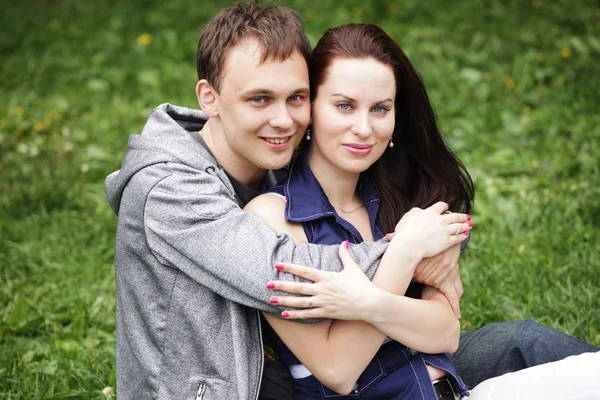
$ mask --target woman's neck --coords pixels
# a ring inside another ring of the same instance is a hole
[[[320,184],[332,205],[338,209],[345,211],[350,211],[360,205],[361,201],[356,192],[359,177],[359,173],[344,171],[328,162],[312,145],[308,152],[307,158],[309,167]]]

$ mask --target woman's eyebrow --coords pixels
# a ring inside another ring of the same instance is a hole
[[[357,102],[356,100],[344,94],[340,93],[334,93],[333,96],[337,96],[342,97],[351,102]]]
[[[356,102],[358,101],[344,94],[340,93],[334,93],[333,96],[337,96],[342,97],[351,102]],[[385,99],[380,101],[374,102],[374,104],[378,104],[388,102],[394,102],[393,99],[389,98],[387,98]]]

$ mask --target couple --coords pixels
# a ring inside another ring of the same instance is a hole
[[[155,109],[141,135],[132,135],[122,169],[107,178],[107,196],[119,219],[115,253],[117,292],[117,391],[119,399],[224,399],[289,398],[277,393],[288,382],[277,365],[286,364],[293,376],[294,398],[342,398],[336,392],[352,392],[348,398],[456,398],[467,393],[465,387],[508,372],[598,349],[533,322],[497,323],[459,336],[458,299],[462,289],[456,263],[470,227],[468,215],[446,210],[468,211],[472,198],[472,183],[457,159],[447,150],[439,133],[422,83],[401,50],[378,28],[363,24],[330,29],[312,54],[301,20],[289,9],[252,3],[223,10],[204,27],[198,48],[196,93],[203,112],[166,104]],[[570,359],[485,381],[473,391],[472,398],[491,386],[511,389],[505,398],[517,398],[510,377],[568,363]],[[279,360],[264,364],[263,341],[267,341]],[[303,136],[304,142],[281,183],[281,169],[287,165]],[[308,296],[288,297],[276,289]],[[391,242],[383,235],[394,231]],[[305,321],[294,318],[331,319]]]

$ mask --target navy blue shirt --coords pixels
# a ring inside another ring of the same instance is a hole
[[[288,175],[279,183],[267,192],[281,194],[286,200],[285,216],[286,220],[291,222],[302,223],[309,243],[328,244],[341,244],[345,239],[352,243],[360,243],[364,240],[356,228],[350,223],[338,215],[334,207],[330,202],[308,165],[305,152],[301,152],[292,163]],[[377,223],[377,212],[380,204],[374,189],[370,183],[360,181],[359,186],[359,193],[368,214],[374,242],[384,237]]]
[[[302,223],[308,242],[320,244],[340,244],[345,240],[354,243],[362,242],[363,238],[353,225],[339,216],[308,165],[306,151],[302,151],[292,163],[287,176],[279,183],[268,191],[281,196],[286,199],[285,215],[286,221]],[[407,398],[416,398],[418,392],[420,398],[429,398],[434,395],[430,386],[422,384],[430,381],[425,364],[429,364],[446,371],[453,376],[462,395],[468,394],[467,387],[458,376],[454,364],[446,354],[422,354],[394,341],[383,346],[357,383],[368,381],[363,387],[373,386],[376,378],[379,389],[386,385],[392,393],[403,392]],[[384,236],[377,222],[377,216],[379,201],[372,185],[366,181],[359,181],[358,192],[368,213],[373,239],[378,240]],[[299,364],[301,363],[270,327],[266,327],[266,337],[281,360],[287,365]],[[386,360],[390,360],[387,367],[399,371],[405,368],[410,374],[402,373],[402,382],[395,378],[378,373],[380,368],[385,368]],[[383,394],[364,394],[359,398],[377,398]],[[322,394],[329,392],[336,397],[328,388],[322,386]],[[297,386],[296,398],[302,397],[298,390],[304,390]]]

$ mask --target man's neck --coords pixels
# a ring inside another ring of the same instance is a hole
[[[219,163],[225,170],[228,174],[243,184],[255,190],[259,188],[265,177],[267,171],[256,167],[255,165],[249,163],[245,160],[240,158],[230,147],[225,140],[223,132],[217,131],[211,123],[210,118],[200,133],[204,141]]]

